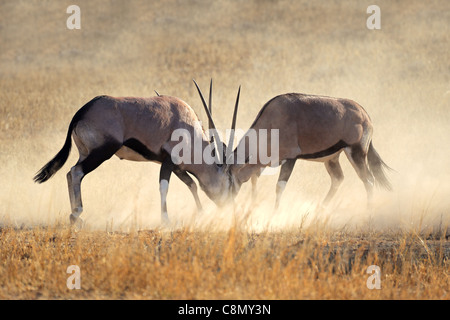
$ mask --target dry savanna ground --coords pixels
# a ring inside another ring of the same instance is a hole
[[[447,142],[450,128],[450,1],[376,1],[381,10],[381,30],[366,29],[367,8],[373,1],[220,1],[74,1],[81,9],[81,30],[66,29],[67,7],[74,3],[65,1],[0,1],[0,205],[0,299],[449,299],[450,154]],[[60,172],[43,185],[34,184],[31,177],[62,148],[69,121],[78,108],[97,95],[128,96],[152,96],[153,90],[182,98],[192,106],[202,121],[206,120],[191,78],[204,87],[214,78],[214,115],[219,128],[228,128],[238,85],[243,85],[237,128],[247,129],[264,103],[276,95],[290,91],[351,98],[368,110],[374,124],[373,143],[382,157],[395,171],[388,172],[395,189],[391,192],[376,189],[373,209],[366,210],[365,190],[344,155],[340,160],[346,177],[332,204],[326,209],[317,209],[329,186],[329,177],[321,163],[298,161],[284,194],[279,214],[272,214],[277,173],[260,177],[256,208],[249,205],[250,187],[245,185],[237,198],[234,210],[220,210],[201,192],[200,196],[206,210],[201,216],[195,214],[195,202],[187,189],[177,178],[172,178],[167,199],[172,226],[161,228],[158,184],[159,164],[135,163],[112,158],[82,180],[85,228],[76,231],[68,226],[69,204],[65,174],[77,160],[76,147]],[[75,265],[80,268],[81,290],[67,289],[67,267]],[[369,289],[367,268],[373,265],[380,269],[380,289]]]

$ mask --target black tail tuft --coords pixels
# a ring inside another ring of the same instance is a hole
[[[42,183],[46,181],[52,177],[64,164],[67,160],[70,153],[71,147],[71,138],[72,124],[69,128],[65,143],[61,150],[57,154],[53,159],[48,162],[45,166],[40,169],[33,179],[36,183]]]
[[[375,184],[384,188],[388,190],[392,190],[392,185],[386,176],[385,169],[392,170],[381,158],[373,146],[371,141],[370,143],[368,153],[368,161],[369,167],[371,171],[375,178]]]

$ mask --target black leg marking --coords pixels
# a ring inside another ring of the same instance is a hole
[[[72,212],[70,216],[70,220],[72,224],[78,220],[83,210],[81,191],[81,181],[87,174],[97,168],[102,163],[112,157],[117,150],[121,147],[120,143],[114,142],[110,142],[90,152],[85,159],[81,160],[68,172],[67,176],[68,186]]]
[[[171,174],[175,167],[170,158],[167,158],[161,165],[159,181],[160,185],[161,205],[161,219],[163,224],[167,224],[169,223],[169,219],[167,209],[167,205],[166,201],[167,197],[169,183]]]
[[[86,158],[77,164],[81,165],[84,175],[86,175],[95,169],[105,161],[109,159],[120,149],[121,145],[119,142],[110,142],[106,144],[91,151]]]
[[[194,180],[190,177],[186,171],[183,171],[177,168],[173,170],[175,171],[174,172],[180,180],[186,184],[191,192],[195,200],[197,207],[197,208],[200,213],[203,209],[199,199],[197,189],[198,191],[197,186]]]

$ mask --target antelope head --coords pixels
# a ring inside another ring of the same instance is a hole
[[[229,140],[228,144],[222,142],[218,133],[212,117],[212,79],[210,83],[209,105],[207,105],[201,90],[195,80],[193,80],[198,92],[208,118],[208,122],[210,133],[212,132],[210,143],[217,146],[213,149],[217,167],[224,178],[214,193],[208,196],[215,201],[219,206],[223,206],[233,200],[237,193],[235,185],[236,185],[235,181],[230,169],[234,159],[233,146],[239,100],[241,87],[239,86],[234,109]]]

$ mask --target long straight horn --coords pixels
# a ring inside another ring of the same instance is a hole
[[[214,130],[213,131],[213,133],[217,146],[221,146],[222,144],[213,120],[211,115],[210,111],[207,106],[205,100],[201,91],[198,85],[194,79],[193,80],[201,99],[203,105],[208,117],[210,129]],[[223,163],[221,160],[223,159],[219,159],[220,162]]]
[[[212,117],[212,79],[211,77],[210,84],[209,99],[208,103],[209,101],[208,107],[209,105],[209,111]],[[213,125],[211,121],[210,120],[208,125],[210,130],[213,126]],[[212,144],[214,141],[214,140],[213,136],[211,136],[210,141]]]
[[[233,151],[233,144],[234,140],[236,123],[238,108],[240,94],[241,86],[239,86],[239,88],[236,100],[233,116],[231,128],[230,137],[227,149],[227,157],[229,157]]]
[[[208,107],[209,105],[209,111],[212,116],[212,79],[211,77],[210,84],[209,98],[209,102]]]

